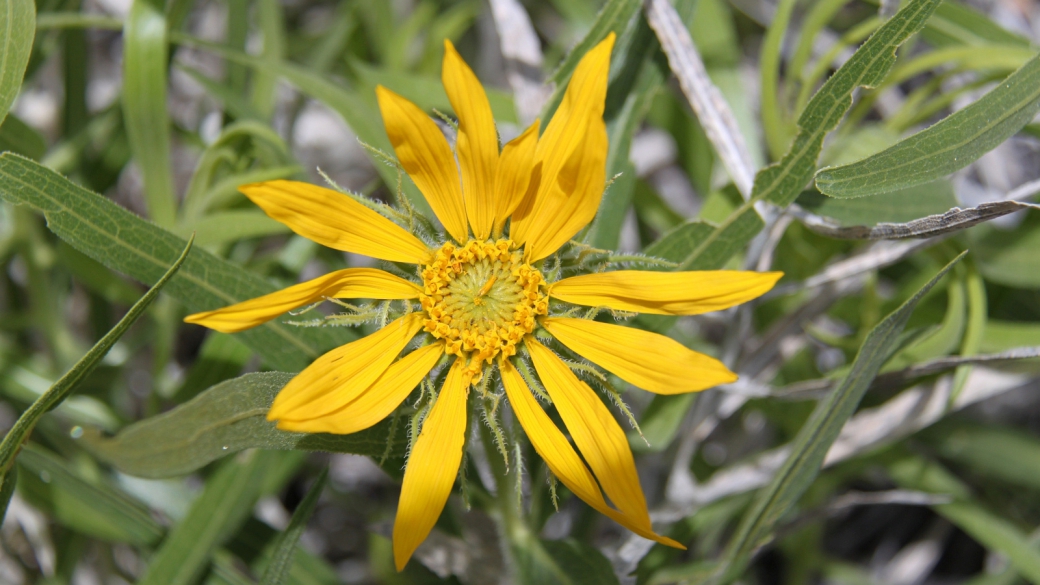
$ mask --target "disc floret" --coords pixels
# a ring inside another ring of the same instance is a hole
[[[425,332],[445,341],[445,353],[466,358],[473,383],[480,381],[482,368],[500,354],[506,357],[515,355],[517,344],[534,329],[536,316],[547,314],[548,304],[545,281],[540,272],[522,259],[522,255],[511,240],[501,239],[495,241],[471,240],[461,246],[448,242],[437,251],[432,262],[422,269],[424,292],[419,298],[427,317],[424,322]]]

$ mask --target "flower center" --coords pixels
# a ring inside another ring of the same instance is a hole
[[[471,240],[461,247],[449,242],[436,252],[434,260],[423,269],[424,292],[419,299],[427,315],[425,330],[437,338],[445,340],[446,353],[468,358],[474,384],[479,380],[483,362],[489,364],[500,353],[507,357],[516,354],[516,345],[535,327],[535,316],[547,314],[548,301],[544,279],[539,271],[522,261],[522,255],[511,240],[501,239],[494,242]]]

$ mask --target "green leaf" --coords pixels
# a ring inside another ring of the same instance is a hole
[[[278,430],[273,422],[266,421],[266,414],[277,393],[294,375],[283,373],[254,373],[224,382],[209,389],[190,401],[168,412],[130,425],[112,438],[102,437],[97,431],[87,430],[82,439],[89,450],[102,460],[131,475],[152,478],[170,477],[189,473],[223,456],[249,448],[283,450],[301,450],[351,453],[380,457],[387,451],[391,421],[385,421],[367,430],[347,435],[298,433]],[[395,458],[404,455],[405,425],[398,425],[398,432],[392,439],[390,455]]]
[[[19,92],[32,49],[35,35],[36,6],[32,0],[0,0],[0,64],[0,123],[2,123]]]
[[[724,580],[735,578],[744,568],[750,555],[768,536],[773,527],[802,495],[816,477],[826,454],[847,420],[854,413],[870,384],[896,345],[910,316],[920,299],[962,258],[963,254],[944,267],[921,289],[872,329],[864,341],[849,372],[836,389],[820,402],[793,442],[790,455],[768,485],[760,490],[728,545],[715,575]]]
[[[302,534],[324,488],[328,477],[328,467],[325,467],[307,494],[294,511],[288,527],[279,537],[275,545],[273,557],[267,566],[261,579],[260,585],[282,585],[288,578],[296,551],[298,540]]]
[[[574,539],[550,540],[531,538],[525,541],[513,543],[520,583],[527,585],[617,585],[618,580],[608,559],[597,549],[588,544]]]
[[[852,164],[822,169],[816,175],[816,184],[820,191],[833,197],[844,198],[860,197],[893,191],[925,183],[963,168],[1005,141],[1033,119],[1040,108],[1040,54],[1038,54],[981,99],[926,129],[873,156]]]
[[[950,421],[924,433],[922,437],[939,454],[979,474],[1034,490],[1040,490],[1040,442],[1034,436],[1012,428],[974,423]]]
[[[1030,346],[1040,346],[1040,323],[1034,322],[1025,322],[994,320],[986,321],[982,340],[978,351],[985,353],[999,352],[1019,347]]]
[[[94,370],[100,361],[112,347],[157,297],[160,291],[180,268],[186,259],[193,244],[190,239],[179,257],[160,279],[123,317],[111,330],[107,333],[63,376],[30,406],[18,419],[0,443],[0,478],[10,469],[19,450],[43,415],[57,406],[77,387],[78,383]]]
[[[268,64],[276,64],[283,60],[286,47],[286,35],[282,5],[278,0],[261,0],[255,3],[260,32],[262,33],[263,45],[261,58]],[[274,112],[276,93],[277,72],[268,67],[257,68],[252,78],[251,97],[251,103],[254,109],[260,113],[264,119],[269,119]]]
[[[859,86],[873,87],[879,85],[896,61],[895,50],[923,26],[941,0],[911,0],[869,38],[838,71],[827,80],[809,102],[798,121],[798,133],[787,153],[780,162],[761,170],[756,176],[751,198],[733,213],[681,263],[680,270],[709,269],[719,268],[764,227],[764,223],[754,210],[754,202],[767,201],[784,208],[795,200],[812,179],[826,134],[835,128],[852,103],[852,92]]]
[[[889,472],[898,484],[905,488],[940,494],[951,494],[955,500],[950,503],[934,505],[933,509],[985,547],[1000,553],[1007,557],[1013,567],[1024,577],[1033,583],[1040,583],[1040,554],[1030,542],[1030,537],[1008,520],[989,511],[971,500],[968,488],[964,485],[939,464],[912,457],[897,462],[889,467]]]
[[[193,363],[185,376],[182,384],[172,394],[171,398],[176,403],[182,403],[194,397],[209,387],[239,375],[252,352],[232,335],[212,331],[205,339]]]
[[[179,63],[175,65],[187,74],[213,96],[221,101],[224,109],[236,119],[262,119],[263,117],[244,96],[235,91],[233,87],[221,82],[210,78],[197,69]],[[229,71],[233,71],[232,67],[242,67],[236,64],[228,64]]]
[[[713,233],[717,226],[703,220],[695,219],[675,227],[656,241],[645,248],[644,253],[648,255],[676,262],[682,261],[686,257]]]
[[[780,99],[781,93],[778,81],[780,73],[781,55],[784,38],[797,2],[793,0],[780,0],[772,20],[763,39],[760,57],[760,68],[762,127],[771,154],[775,157],[782,156],[791,136],[790,116]]]
[[[1009,31],[1004,27],[994,22],[988,15],[955,0],[946,0],[937,9],[934,16],[928,23],[922,35],[930,43],[937,46],[952,44],[982,45],[991,44],[1002,44],[1024,46],[1030,46],[1030,40]]]
[[[80,187],[41,165],[9,153],[0,156],[0,198],[12,203],[28,205],[45,214],[50,229],[73,247],[111,268],[145,283],[156,282],[184,247],[185,241],[138,217],[107,199]],[[273,292],[276,288],[260,277],[200,249],[191,252],[182,269],[169,284],[165,292],[195,311],[210,310]],[[238,334],[237,338],[257,352],[270,367],[298,371],[343,337],[328,329],[302,329],[274,321]]]
[[[902,223],[932,215],[941,214],[959,205],[950,182],[942,180],[867,198],[849,199],[837,199],[824,196],[815,191],[806,191],[799,196],[797,203],[805,209],[815,214],[833,219],[842,226],[871,226],[881,223]]]
[[[38,131],[27,125],[20,118],[10,113],[0,126],[0,151],[12,151],[37,161],[45,154],[47,147],[44,138]]]
[[[163,529],[144,506],[103,482],[88,482],[72,471],[69,465],[50,452],[30,443],[24,447],[18,458],[18,493],[36,507],[49,513],[62,524],[82,533],[106,540],[147,547],[155,544],[163,537]]]
[[[246,209],[242,210],[219,211],[208,214],[201,219],[188,225],[179,225],[174,232],[183,237],[195,233],[195,237],[199,245],[207,246],[227,243],[249,238],[291,233],[290,229],[284,224],[255,209]]]
[[[167,26],[162,3],[155,0],[134,0],[123,31],[123,87],[122,94],[124,121],[132,152],[142,172],[145,200],[150,218],[161,226],[168,227],[174,224],[176,210],[176,197],[174,190],[170,156],[170,133],[167,106],[167,67],[168,59]]]
[[[239,527],[251,514],[260,492],[259,488],[271,456],[275,454],[257,451],[247,454],[244,461],[240,458],[229,459],[208,478],[202,493],[193,503],[187,515],[171,530],[156,553],[150,560],[146,573],[137,581],[138,585],[189,585],[205,570],[213,551],[236,532]]]
[[[696,394],[687,393],[675,395],[654,395],[650,402],[640,415],[639,424],[640,433],[633,430],[628,433],[629,446],[635,451],[642,452],[660,452],[669,446],[676,436],[686,415],[696,398]]]
[[[555,84],[555,90],[546,103],[541,117],[543,129],[558,106],[566,90],[568,80],[582,57],[592,48],[608,36],[611,31],[620,35],[632,19],[638,15],[642,3],[638,0],[608,0],[598,14],[590,29],[578,44],[573,47],[561,63],[545,82],[549,84]]]
[[[972,239],[972,250],[977,256],[978,268],[987,280],[1013,287],[1035,289],[1040,288],[1040,254],[1036,254],[1040,246],[1040,213],[1031,210],[1025,219],[1014,231],[1010,231],[991,226],[976,229]]]
[[[670,73],[656,36],[644,18],[640,17],[632,22],[615,49],[615,58],[612,64],[616,76],[608,87],[605,112],[609,146],[606,166],[608,180],[620,174],[605,191],[596,214],[585,236],[585,241],[598,248],[615,249],[618,245],[621,227],[633,198],[637,177],[630,159],[632,138],[649,112],[655,98]],[[692,3],[684,0],[678,3],[677,10],[684,13],[692,12]]]
[[[5,474],[0,485],[0,524],[2,524],[16,487],[18,474],[17,471],[17,465]]]

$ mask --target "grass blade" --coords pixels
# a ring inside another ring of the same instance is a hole
[[[58,174],[34,162],[9,153],[0,156],[0,198],[12,203],[28,205],[45,214],[50,230],[75,248],[111,268],[145,283],[156,282],[184,247],[185,241],[124,209],[111,201],[74,184]],[[168,285],[166,292],[192,310],[199,311],[212,309],[273,292],[275,287],[260,277],[200,249],[192,251],[181,270]],[[238,339],[258,353],[270,367],[286,370],[298,371],[343,337],[327,329],[301,329],[273,321],[237,335]]]
[[[0,0],[0,49],[0,123],[2,123],[19,92],[33,45],[35,33],[35,3],[31,0]]]
[[[802,495],[816,476],[830,447],[857,406],[879,370],[890,355],[918,301],[963,257],[963,253],[941,270],[915,294],[876,326],[868,335],[860,349],[849,373],[834,392],[819,404],[794,440],[791,453],[768,485],[759,492],[728,545],[716,574],[717,579],[733,579],[742,570],[751,554],[766,538],[774,525]]]
[[[336,435],[320,433],[297,433],[278,430],[265,416],[276,394],[294,376],[283,373],[256,373],[239,377],[214,386],[188,402],[168,412],[130,425],[111,438],[102,437],[96,430],[87,429],[81,440],[94,455],[129,474],[141,477],[156,478],[184,475],[224,456],[249,448],[280,450],[307,450],[358,454],[380,457],[387,452],[388,441],[392,441],[390,452],[391,457],[404,456],[405,425],[400,425],[396,435],[390,437],[391,421],[387,420],[367,430],[347,435]]]
[[[176,197],[174,191],[170,155],[170,133],[167,106],[167,71],[168,53],[166,20],[162,4],[147,0],[134,0],[124,28],[123,39],[124,51],[123,89],[122,95],[124,118],[130,145],[143,176],[145,200],[151,219],[161,226],[167,227],[174,224],[176,211]]]
[[[160,291],[181,267],[192,247],[193,236],[188,242],[180,256],[153,287],[135,303],[122,319],[100,340],[63,376],[22,414],[0,443],[0,480],[12,467],[15,457],[41,417],[61,403],[98,364],[116,342],[143,313],[157,297]]]
[[[952,173],[968,165],[1006,140],[1031,121],[1040,109],[1040,54],[1031,59],[999,85],[976,102],[918,133],[873,156],[851,164],[823,169],[816,174],[816,185],[820,191],[833,197],[844,198],[863,197],[918,185]]]
[[[328,467],[325,467],[307,494],[294,511],[288,527],[279,537],[274,549],[273,557],[267,566],[260,581],[260,585],[281,585],[287,582],[299,540],[325,486],[328,476]]]

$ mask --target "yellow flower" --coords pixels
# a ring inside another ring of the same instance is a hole
[[[400,570],[437,521],[455,482],[464,449],[468,394],[496,365],[514,415],[554,476],[590,506],[639,535],[676,548],[683,545],[654,533],[626,434],[596,393],[552,350],[534,338],[539,327],[569,349],[637,387],[660,394],[688,393],[737,380],[723,364],[664,336],[624,326],[562,316],[562,311],[550,311],[550,302],[668,315],[690,315],[724,309],[760,296],[772,287],[781,274],[731,271],[677,272],[613,271],[546,281],[538,263],[558,250],[594,218],[604,189],[607,137],[603,115],[613,33],[580,60],[557,112],[540,137],[537,121],[500,150],[496,128],[483,87],[450,43],[446,41],[442,79],[460,124],[454,151],[437,125],[420,108],[384,87],[376,88],[380,108],[396,157],[429,203],[450,238],[434,249],[389,219],[336,191],[298,182],[276,181],[244,186],[241,190],[267,213],[302,236],[336,249],[419,266],[412,281],[372,268],[349,268],[226,308],[190,315],[186,321],[230,333],[256,326],[290,310],[329,298],[407,300],[405,314],[375,333],[326,353],[284,386],[267,415],[283,430],[348,434],[367,429],[392,413],[446,355],[455,357],[408,458],[393,533],[395,562]],[[580,454],[543,409],[512,361],[523,347]],[[417,338],[418,348],[398,357]]]

